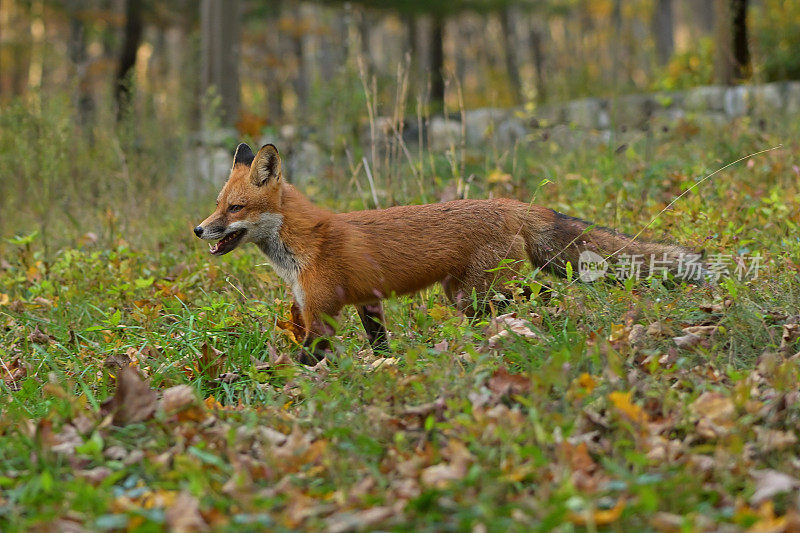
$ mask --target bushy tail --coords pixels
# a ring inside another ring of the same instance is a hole
[[[548,210],[551,216],[531,212],[526,214],[527,223],[523,223],[523,231],[530,260],[534,266],[563,276],[567,271],[567,263],[571,264],[573,275],[587,281],[593,281],[605,276],[613,276],[619,279],[634,277],[642,279],[652,276],[665,278],[668,272],[676,277],[699,282],[704,274],[700,255],[685,247],[669,244],[643,241],[608,228],[596,226],[588,222]]]

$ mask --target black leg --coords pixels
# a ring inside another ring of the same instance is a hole
[[[368,338],[373,350],[384,351],[389,351],[388,336],[384,324],[383,308],[381,302],[376,302],[378,303],[355,306]]]

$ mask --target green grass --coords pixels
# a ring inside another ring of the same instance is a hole
[[[785,323],[797,323],[800,306],[800,175],[796,124],[758,131],[745,120],[724,129],[689,124],[654,136],[631,135],[628,148],[535,142],[509,153],[495,150],[425,155],[418,162],[424,182],[416,184],[402,162],[383,168],[407,179],[391,191],[396,202],[434,201],[451,182],[460,163],[473,178],[470,196],[507,195],[534,200],[567,213],[635,233],[696,180],[739,156],[782,143],[784,147],[720,173],[656,218],[646,234],[733,256],[760,252],[766,259],[757,279],[700,286],[652,282],[584,284],[546,278],[558,291],[550,303],[514,301],[509,308],[535,332],[537,339],[510,335],[490,349],[493,316],[470,320],[457,314],[438,289],[386,302],[393,360],[376,367],[353,310],[345,310],[334,344],[337,358],[325,368],[258,364],[296,353],[296,346],[276,323],[288,317],[290,298],[286,288],[253,247],[213,259],[189,230],[213,205],[213,193],[188,207],[151,201],[136,220],[122,208],[118,225],[104,225],[101,201],[75,227],[58,225],[60,210],[50,214],[47,250],[28,206],[5,229],[29,229],[0,245],[0,394],[0,531],[24,531],[50,524],[61,530],[71,523],[93,530],[159,531],[192,519],[222,530],[345,529],[350,518],[367,529],[429,531],[666,530],[700,530],[730,524],[742,528],[796,518],[796,494],[777,493],[756,501],[754,471],[772,469],[798,478],[798,367],[796,339],[779,352]],[[197,400],[176,413],[159,408],[152,419],[119,426],[100,405],[115,393],[117,368],[108,363],[127,354],[158,392],[188,384]],[[344,170],[308,185],[318,202],[340,210],[363,205]],[[685,326],[718,325],[716,333],[693,348],[678,348],[673,340]],[[631,332],[661,321],[667,333],[631,339]],[[485,180],[495,167],[515,176],[508,187]],[[78,237],[99,226],[104,232],[95,244]],[[147,165],[158,166],[153,147],[144,148]],[[150,200],[159,191],[143,187],[132,192]],[[700,306],[727,301],[731,306],[708,312]],[[521,378],[505,383],[500,367]],[[237,381],[218,379],[225,372],[237,374]]]

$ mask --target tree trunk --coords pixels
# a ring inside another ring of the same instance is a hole
[[[688,7],[693,14],[697,25],[705,34],[709,34],[713,32],[715,25],[715,15],[714,2],[707,0],[693,0]]]
[[[303,35],[299,30],[293,30],[291,37],[292,54],[294,55],[297,67],[296,75],[294,79],[294,91],[296,95],[296,101],[295,116],[302,115],[308,103],[309,95],[309,86],[310,82],[308,72],[308,66],[305,59]],[[295,13],[295,20],[298,27],[302,26],[303,13],[299,3]],[[367,60],[370,56],[366,56]],[[362,49],[364,45],[362,42]]]
[[[142,11],[142,0],[126,0],[125,6],[126,10],[126,24],[122,49],[120,53],[116,78],[116,87],[115,92],[117,107],[117,120],[121,119],[130,104],[131,88],[131,79],[130,74],[135,64],[137,52],[140,44],[143,30]]]
[[[239,70],[240,48],[240,0],[202,0],[201,5],[202,64],[201,71],[201,87],[205,95],[211,90],[216,91],[220,98],[220,118],[224,126],[232,126],[238,121],[240,100]]]
[[[87,56],[85,24],[76,11],[80,7],[69,2],[70,18],[70,36],[68,44],[68,54],[76,74],[77,84],[77,92],[75,96],[75,107],[78,113],[78,121],[83,125],[90,123],[90,118],[94,107],[91,92],[86,79],[87,63]]]
[[[538,20],[533,20],[530,33],[530,44],[536,79],[535,83],[536,89],[536,98],[537,102],[541,103],[545,101],[547,97],[545,68],[544,67],[544,52],[543,48],[544,34],[543,24]]]
[[[522,87],[521,78],[519,70],[519,56],[517,47],[516,28],[516,19],[518,14],[512,7],[506,7],[502,12],[500,18],[503,36],[504,56],[511,93],[515,104],[522,102]]]
[[[671,57],[674,51],[674,39],[673,35],[674,29],[673,0],[656,0],[652,21],[652,30],[654,34],[657,60],[660,65],[665,65]]]
[[[442,111],[444,108],[445,84],[444,61],[444,19],[440,14],[433,17],[431,28],[430,51],[431,96],[430,100],[433,111]]]
[[[731,17],[732,47],[734,64],[733,73],[734,77],[739,80],[746,79],[750,76],[750,57],[747,27],[747,18],[748,0],[731,0]]]
[[[725,85],[729,85],[733,82],[734,76],[734,67],[732,47],[731,19],[729,7],[730,0],[714,0],[716,53],[715,62],[715,72],[717,83]]]

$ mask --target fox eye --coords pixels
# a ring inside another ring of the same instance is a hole
[[[245,206],[241,205],[230,205],[228,209],[229,212],[234,213],[240,211]]]

